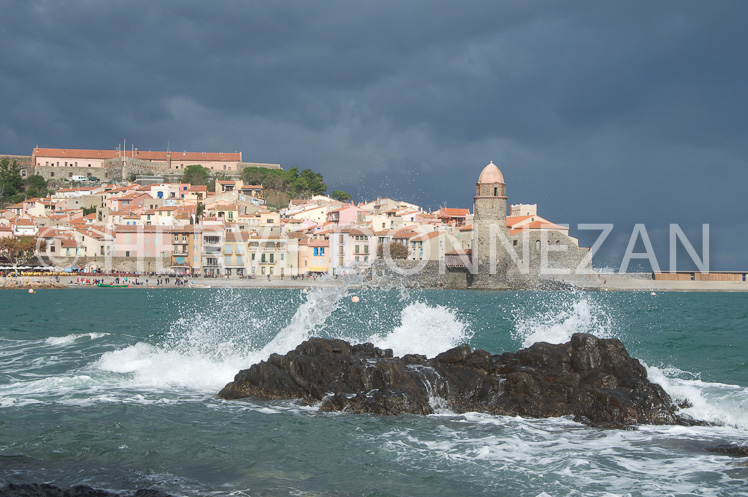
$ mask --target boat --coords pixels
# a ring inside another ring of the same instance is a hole
[[[121,285],[113,284],[98,283],[97,286],[100,287],[104,287],[123,288],[127,288],[130,286],[126,284]]]

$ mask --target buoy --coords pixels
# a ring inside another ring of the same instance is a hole
[[[351,299],[352,302],[356,303],[360,301],[360,298],[357,296],[353,296]]]
[[[29,288],[28,293],[32,294],[36,292],[32,289],[30,289]]]
[[[302,293],[307,294],[305,293],[309,293],[308,292],[307,288],[303,288],[302,291]]]
[[[653,296],[656,296],[657,295],[656,292],[652,291],[654,292],[651,292],[652,297]]]

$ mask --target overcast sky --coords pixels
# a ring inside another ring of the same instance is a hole
[[[389,195],[429,207],[471,207],[475,181],[483,166],[493,159],[505,176],[510,203],[537,203],[540,215],[567,225],[589,246],[596,237],[575,230],[578,223],[614,223],[614,230],[597,260],[602,265],[619,266],[634,223],[645,223],[664,270],[668,268],[668,225],[680,223],[701,255],[701,223],[710,223],[711,269],[747,269],[748,90],[748,2],[518,1],[454,2],[439,1],[311,2],[27,0],[0,3],[0,153],[29,155],[34,147],[112,149],[124,140],[143,150],[241,151],[245,161],[269,162],[321,172],[330,188],[350,191],[358,201]]]

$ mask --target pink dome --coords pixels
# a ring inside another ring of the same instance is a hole
[[[499,183],[504,184],[505,182],[502,174],[498,167],[491,161],[483,170],[480,175],[478,180],[478,184],[490,184]]]

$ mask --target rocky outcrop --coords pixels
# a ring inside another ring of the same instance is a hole
[[[353,345],[341,340],[312,338],[285,355],[272,354],[267,360],[242,371],[217,394],[224,399],[255,397],[266,399],[300,399],[309,403],[319,403],[319,410],[392,415],[433,413],[435,405],[457,412],[474,412],[539,418],[568,416],[592,426],[622,428],[637,424],[694,424],[676,414],[677,408],[664,390],[648,380],[645,368],[635,359],[631,358],[618,339],[600,339],[588,334],[575,334],[567,344],[538,343],[514,353],[495,355],[463,345],[445,352],[432,359],[410,354],[396,359],[390,349],[382,350],[369,343]]]
[[[53,485],[32,483],[28,484],[12,484],[12,483],[0,488],[0,497],[120,497],[120,494],[94,488],[84,485],[79,485],[66,489],[61,488]],[[141,489],[132,494],[123,494],[135,497],[173,497],[168,494],[157,490],[147,489]]]
[[[748,445],[742,445],[734,443],[720,445],[709,449],[709,453],[710,452],[733,456],[740,457],[748,457]]]

